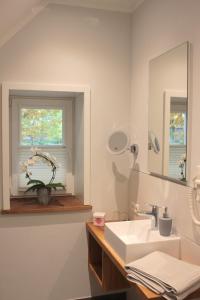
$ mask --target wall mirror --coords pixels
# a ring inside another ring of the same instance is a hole
[[[149,172],[153,175],[164,177],[171,180],[179,183],[186,184],[187,180],[187,149],[188,97],[188,49],[189,45],[186,41],[185,43],[151,60],[149,66],[149,105],[148,128],[148,166]]]

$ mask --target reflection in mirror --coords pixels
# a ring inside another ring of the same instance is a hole
[[[158,138],[157,138],[153,132],[149,130],[149,146],[148,150],[152,150],[156,153],[159,153],[160,149],[160,146]]]
[[[188,105],[187,87],[188,77],[188,43],[185,43],[177,47],[150,61],[149,74],[150,85],[149,86],[149,109],[148,136],[149,140],[148,145],[148,167],[151,174],[164,177],[163,176],[181,183],[185,183],[187,179],[186,169],[187,157],[187,125],[188,115],[187,111]]]

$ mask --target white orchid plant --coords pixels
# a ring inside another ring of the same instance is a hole
[[[28,180],[27,185],[31,185],[30,186],[26,191],[26,192],[31,191],[38,191],[39,189],[46,188],[50,193],[52,189],[57,190],[57,188],[60,188],[65,189],[65,186],[61,183],[55,183],[53,182],[55,178],[56,174],[56,170],[59,166],[57,161],[55,157],[47,152],[42,152],[41,149],[35,148],[31,148],[32,156],[25,161],[21,163],[20,162],[21,171],[26,174],[25,175],[25,176]],[[48,184],[46,184],[42,181],[37,179],[32,179],[31,177],[32,173],[29,171],[29,167],[34,165],[39,162],[40,161],[46,164],[51,167],[52,175],[52,176]]]
[[[185,181],[184,169],[186,164],[186,153],[184,153],[181,157],[181,159],[177,162],[179,167],[181,170],[181,180],[184,181]]]

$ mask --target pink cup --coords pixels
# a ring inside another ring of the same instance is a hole
[[[93,215],[93,224],[96,226],[104,226],[105,222],[105,213],[103,212],[95,212]]]

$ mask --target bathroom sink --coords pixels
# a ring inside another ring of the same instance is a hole
[[[158,230],[151,230],[151,219],[146,219],[144,220],[125,221],[119,222],[110,222],[105,224],[105,238],[106,240],[118,254],[125,263],[128,263],[139,258],[156,250],[162,251],[179,259],[180,247],[180,238],[174,235],[167,237],[161,236]]]

